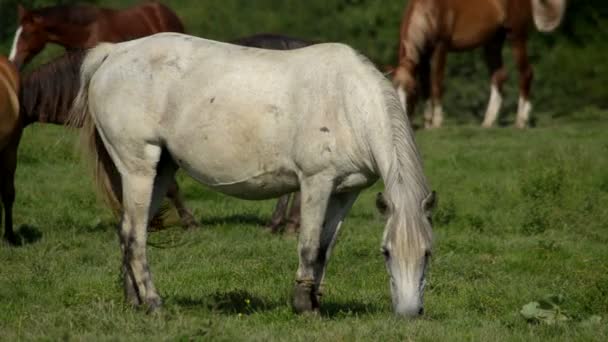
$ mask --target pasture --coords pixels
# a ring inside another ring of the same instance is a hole
[[[362,193],[346,220],[328,269],[320,316],[295,315],[290,304],[297,259],[295,237],[269,234],[260,227],[269,219],[274,201],[247,202],[211,193],[184,176],[178,177],[187,200],[203,228],[186,232],[177,225],[150,234],[149,257],[155,280],[165,304],[161,314],[149,315],[126,306],[118,276],[121,263],[114,218],[94,194],[90,175],[74,149],[76,134],[61,127],[38,125],[27,128],[22,140],[17,173],[18,196],[15,205],[15,226],[25,243],[20,247],[0,246],[0,340],[36,339],[63,340],[326,340],[564,340],[608,340],[608,208],[608,144],[606,112],[585,108],[560,119],[540,114],[536,128],[522,131],[511,128],[481,129],[476,124],[457,125],[449,121],[444,129],[416,132],[430,184],[438,193],[439,205],[434,217],[436,237],[425,299],[425,316],[413,322],[393,317],[387,275],[379,248],[384,221],[374,206],[375,194],[383,189],[380,183]],[[527,322],[520,313],[521,307],[551,294],[564,296],[559,308],[569,320],[553,324]]]

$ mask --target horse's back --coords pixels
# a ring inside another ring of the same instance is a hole
[[[349,157],[356,155],[353,135],[348,126],[346,102],[363,100],[361,96],[352,96],[352,85],[343,81],[364,65],[352,48],[342,44],[321,44],[290,51],[281,51],[254,49],[177,34],[159,34],[149,37],[117,45],[91,81],[97,93],[91,101],[104,104],[97,109],[96,120],[108,132],[118,132],[110,140],[122,140],[126,146],[130,138],[164,145],[177,163],[196,179],[226,193],[251,198],[267,198],[297,190],[297,172],[315,173],[332,167],[347,175],[355,169]],[[129,136],[122,135],[125,125],[134,127]],[[373,83],[368,79],[360,79],[362,84]],[[125,103],[125,93],[130,100],[131,106]],[[117,123],[114,117],[120,117],[122,121]],[[115,111],[126,111],[124,116]]]
[[[19,81],[19,76],[17,70],[7,58],[0,56],[0,150],[2,150],[11,137],[18,124],[19,118],[19,105],[18,101]]]

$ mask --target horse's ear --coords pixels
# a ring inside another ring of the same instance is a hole
[[[25,16],[26,16],[28,12],[26,8],[23,5],[19,4],[17,6],[19,22],[21,22]]]
[[[382,215],[386,215],[387,214],[389,210],[389,206],[384,196],[381,192],[378,192],[376,198],[376,206],[379,211]]]
[[[437,205],[437,196],[435,191],[434,190],[426,196],[422,203],[422,207],[425,212],[431,212]]]

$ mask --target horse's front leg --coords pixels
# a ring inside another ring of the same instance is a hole
[[[321,252],[322,228],[329,200],[334,186],[332,178],[324,175],[314,175],[316,176],[301,179],[302,214],[298,244],[299,260],[299,266],[297,271],[293,305],[296,312],[300,313],[318,310],[319,306],[317,295],[317,284],[321,281],[314,276],[318,275],[316,271],[320,258],[325,258],[325,254]]]
[[[317,297],[322,296],[322,288],[326,267],[337,238],[338,233],[346,215],[354,203],[359,193],[358,191],[349,193],[335,194],[330,197],[321,233],[319,253],[315,267],[315,287],[317,290]]]

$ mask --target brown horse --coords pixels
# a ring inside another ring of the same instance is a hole
[[[161,3],[155,2],[148,2],[123,10],[116,10],[96,7],[91,5],[63,5],[43,8],[29,11],[20,5],[18,9],[19,17],[19,26],[16,32],[9,58],[20,68],[27,63],[49,43],[53,43],[61,45],[68,49],[75,49],[90,48],[101,42],[119,42],[133,39],[161,32],[184,32],[183,25],[175,13]]]
[[[486,63],[491,75],[491,95],[483,123],[483,127],[491,127],[496,120],[502,101],[502,86],[506,78],[502,57],[502,48],[506,39],[511,43],[520,78],[519,82],[520,96],[517,117],[515,125],[521,129],[527,126],[531,108],[530,99],[530,89],[533,73],[527,55],[527,41],[530,27],[533,21],[539,31],[548,32],[552,31],[560,24],[566,5],[566,0],[410,0],[405,10],[400,33],[399,64],[395,71],[393,82],[399,93],[400,98],[409,115],[413,115],[418,93],[430,98],[424,113],[425,127],[441,127],[443,117],[441,103],[443,75],[448,51],[468,50],[483,46]],[[416,74],[419,74],[420,88],[416,83]]]
[[[301,196],[299,192],[292,195],[287,194],[282,196],[278,200],[270,221],[267,226],[273,233],[278,233],[282,226],[286,224],[285,231],[289,233],[293,233],[297,231],[300,225]],[[230,43],[244,46],[276,50],[290,50],[300,48],[314,44],[313,42],[291,37],[275,34],[266,34],[258,34],[233,40]],[[292,198],[291,209],[289,206],[290,198]]]
[[[2,206],[5,213],[5,224],[6,228],[4,238],[11,242],[15,242],[15,237],[12,230],[12,208],[15,196],[14,184],[13,180],[15,171],[17,146],[21,135],[18,97],[19,87],[19,76],[17,70],[9,60],[3,56],[0,56],[0,195],[2,202],[0,209],[0,226],[2,223]]]
[[[69,110],[77,94],[80,84],[79,72],[85,52],[72,52],[58,58],[38,68],[22,79],[21,86],[17,87],[16,71],[10,62],[5,59],[0,59],[0,174],[2,199],[6,216],[4,238],[11,243],[18,244],[20,239],[14,234],[12,220],[12,208],[15,196],[14,177],[17,161],[16,156],[21,135],[24,128],[33,123],[48,123],[62,125],[66,125]],[[197,225],[192,215],[184,205],[177,184],[174,179],[167,196],[177,208],[183,227],[193,227]],[[8,92],[2,90],[4,84],[11,84]],[[18,103],[16,96],[19,88]],[[1,81],[8,78],[8,82]]]

